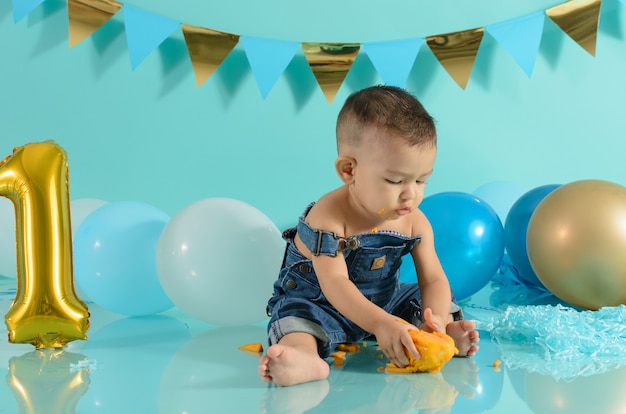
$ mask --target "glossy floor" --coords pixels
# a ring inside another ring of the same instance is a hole
[[[123,317],[89,303],[91,327],[88,341],[72,341],[62,350],[37,351],[30,344],[10,344],[5,338],[0,344],[0,363],[5,381],[0,382],[0,413],[307,413],[507,413],[609,413],[626,412],[626,400],[621,394],[626,379],[626,371],[619,367],[597,375],[587,375],[565,381],[523,370],[510,370],[503,364],[498,368],[493,367],[494,362],[503,356],[498,345],[483,331],[480,352],[474,358],[454,358],[438,374],[384,374],[377,369],[385,363],[377,357],[375,344],[369,343],[347,358],[344,367],[332,367],[329,379],[293,387],[279,388],[261,382],[256,373],[257,357],[237,349],[242,344],[265,341],[264,324],[235,328],[217,327],[192,319],[176,309],[148,317]],[[5,314],[15,295],[15,279],[0,277],[0,314]],[[486,287],[467,304],[466,314],[475,319],[483,318],[487,308],[476,304],[489,293]],[[2,324],[0,334],[6,330]]]

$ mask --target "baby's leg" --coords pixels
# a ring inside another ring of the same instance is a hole
[[[327,378],[330,370],[329,364],[318,355],[316,338],[308,333],[296,332],[285,335],[278,343],[268,347],[266,354],[260,358],[258,373],[263,381],[272,382],[280,386],[288,386]]]
[[[446,329],[446,333],[454,339],[455,345],[459,351],[458,356],[471,356],[475,355],[479,348],[476,344],[480,341],[478,330],[475,329],[475,324],[473,321],[465,320],[460,320],[458,321],[452,321],[447,324]]]

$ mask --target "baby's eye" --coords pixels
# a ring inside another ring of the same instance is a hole
[[[385,181],[391,184],[398,185],[396,184],[401,184],[402,182],[402,180],[397,180],[399,181],[389,179],[385,179]]]

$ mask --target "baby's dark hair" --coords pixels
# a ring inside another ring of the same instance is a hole
[[[399,133],[409,145],[436,145],[436,132],[435,121],[415,96],[400,87],[379,85],[366,88],[351,94],[346,100],[338,116],[336,129],[338,144],[342,142],[353,145],[357,145],[363,127],[372,126],[389,130]]]

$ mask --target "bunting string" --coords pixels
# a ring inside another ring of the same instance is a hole
[[[596,52],[596,44],[602,0],[570,0],[538,12],[482,27],[412,39],[402,39],[394,41],[359,43],[327,43],[288,41],[240,35],[187,24],[129,5],[112,0],[67,0],[69,28],[69,46],[74,47],[92,35],[122,9],[132,71],[136,69],[161,43],[178,30],[182,30],[198,89],[208,80],[241,41],[263,99],[264,100],[298,51],[302,51],[321,90],[329,103],[333,101],[357,56],[362,52],[368,56],[383,83],[403,87],[423,45],[430,50],[443,68],[461,89],[465,89],[470,78],[474,63],[485,33],[493,37],[508,53],[530,79],[538,52],[546,16],[552,21],[569,37],[593,57]],[[15,24],[45,0],[13,0],[13,16]]]

